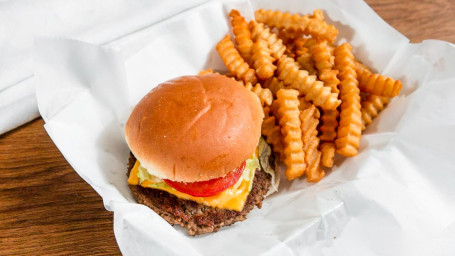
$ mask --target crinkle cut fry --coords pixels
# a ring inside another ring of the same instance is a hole
[[[269,10],[260,9],[260,10],[255,11],[255,17],[257,21],[265,24],[272,27],[282,28],[292,30],[303,31],[306,35],[310,35],[313,37],[327,40],[331,43],[333,43],[338,33],[338,31],[333,25],[329,25],[318,15],[311,17],[308,15],[301,16],[297,14],[290,14],[289,12],[285,12]]]
[[[365,92],[379,96],[386,97],[394,97],[398,95],[401,91],[402,85],[401,81],[392,79],[392,78],[383,75],[371,73],[369,70],[365,69],[357,68],[356,70],[358,78],[359,84],[359,89],[364,92]]]
[[[235,36],[235,41],[237,45],[237,49],[242,57],[247,63],[251,63],[251,48],[253,44],[251,33],[248,27],[248,24],[244,18],[238,10],[232,9],[229,15],[232,19],[231,21],[233,32]]]
[[[319,143],[317,128],[319,121],[319,112],[315,106],[311,105],[310,107],[302,111],[299,117],[300,117],[302,134],[303,150],[305,153],[305,161],[307,165],[306,176],[307,174],[307,181],[312,182],[316,182],[320,180],[325,174],[320,165],[321,154],[318,149]]]
[[[338,100],[338,94],[334,93],[331,93],[331,88],[325,87],[322,81],[317,80],[315,76],[309,75],[307,71],[299,70],[298,65],[293,59],[282,55],[278,62],[278,66],[277,70],[278,78],[283,81],[285,85],[289,86],[290,88],[295,89],[299,91],[300,95],[304,95],[306,100],[312,101],[316,105],[328,109],[335,109],[340,104],[340,100]]]
[[[277,100],[275,101],[277,105],[277,115],[281,129],[281,134],[282,132],[284,149],[283,151],[284,163],[286,167],[285,175],[289,181],[302,176],[305,172],[307,166],[305,162],[305,155],[303,149],[301,126],[301,124],[299,116],[300,112],[298,108],[299,104],[298,98],[298,91],[290,89],[280,89],[277,94]]]
[[[324,41],[318,41],[317,44],[313,47],[311,52],[315,63],[315,66],[319,72],[319,74],[324,70],[332,70],[334,65],[334,57],[332,53],[332,49],[333,48],[328,45],[327,41],[323,40]]]
[[[340,86],[340,97],[342,101],[340,108],[340,119],[337,134],[337,139],[335,140],[336,152],[341,155],[349,157],[352,156],[357,155],[360,141],[362,127],[360,105],[360,98],[358,84],[355,69],[354,58],[352,52],[352,48],[348,42],[336,47],[334,52],[335,58],[335,68],[339,70]]]
[[[303,97],[299,97],[298,99],[300,104],[299,105],[299,110],[302,111],[311,107],[312,105],[314,105],[309,102]]]
[[[324,20],[324,16],[322,10],[318,9],[316,9],[313,11],[313,15],[309,17],[312,18],[318,19],[320,20]]]
[[[339,72],[338,70],[334,70],[324,69],[319,75],[319,79],[324,82],[324,85],[330,88],[332,93],[336,93],[339,94],[339,91],[338,86],[340,82],[337,76]]]
[[[255,42],[259,39],[262,39],[268,42],[269,46],[269,47],[272,51],[272,56],[277,59],[281,57],[285,51],[286,49],[281,39],[279,39],[277,35],[274,33],[270,31],[270,29],[265,27],[263,23],[258,23],[254,21],[250,22],[252,36]]]
[[[324,82],[324,85],[331,88],[331,93],[339,93],[338,85],[340,81],[337,77],[338,70],[333,70],[334,62],[334,58],[331,48],[326,41],[319,41],[313,48],[313,59],[315,60],[316,66],[319,72],[319,79]],[[326,141],[333,142],[337,135],[337,129],[338,123],[337,118],[339,115],[338,109],[330,110],[326,109],[322,109],[322,113],[321,118],[322,123],[319,129],[321,133],[319,137],[322,141]]]
[[[268,79],[264,82],[264,87],[270,89],[270,90],[275,98],[276,98],[276,93],[277,95],[278,90],[283,89],[285,89],[284,83],[277,78],[276,77],[272,77]]]
[[[213,69],[211,68],[205,70],[201,70],[198,74],[198,75],[213,74]]]
[[[265,89],[261,87],[262,86],[258,83],[253,87],[251,83],[246,83],[244,87],[251,91],[257,95],[262,105],[263,106],[267,105],[269,106],[272,104],[273,98],[272,92],[269,89],[265,88]]]
[[[304,31],[310,19],[306,16],[301,16],[297,14],[291,14],[288,12],[275,11],[271,10],[260,9],[255,11],[255,18],[257,22],[260,22],[272,27],[276,27],[279,29],[285,29],[293,31]]]
[[[295,50],[294,49],[296,57],[300,56],[305,53],[309,50],[311,52],[314,47],[317,43],[319,41],[313,38],[296,38],[298,39],[294,40]]]
[[[365,100],[361,102],[362,124],[362,129],[365,129],[367,125],[371,124],[374,118],[378,116],[379,112],[381,112],[387,105],[390,101],[390,99],[385,97],[377,96],[371,94],[367,96]]]
[[[253,84],[257,84],[257,80],[255,70],[250,68],[248,64],[242,58],[236,48],[234,44],[228,35],[227,35],[215,46],[221,58],[229,71],[235,75],[237,79],[244,81],[245,83],[250,82]]]
[[[256,73],[259,78],[264,80],[269,78],[273,76],[276,69],[276,67],[273,63],[276,59],[271,56],[273,52],[269,49],[267,41],[262,39],[258,39],[253,45],[252,50],[252,61],[254,66],[256,70]]]
[[[277,123],[277,121],[275,117],[271,112],[270,107],[265,107],[264,109],[264,113],[265,117],[263,121],[261,131],[262,135],[266,137],[266,139],[267,143],[272,145],[272,149],[275,154],[281,158],[283,148],[281,131],[280,127]]]
[[[321,133],[319,137],[321,141],[324,141],[333,142],[337,136],[337,131],[338,123],[337,119],[339,115],[339,114],[338,110],[332,110],[322,109],[321,121],[322,123],[319,128],[320,133]]]
[[[283,42],[286,46],[291,45],[294,43],[294,40],[303,36],[303,32],[301,32],[293,30],[279,29],[279,31],[277,33],[278,36]]]
[[[315,65],[313,60],[312,55],[308,48],[305,48],[300,51],[300,55],[301,56],[297,57],[297,62],[299,65],[300,69],[305,70],[311,75],[316,75],[317,73],[316,68],[315,70]]]
[[[333,43],[338,33],[338,30],[333,25],[329,25],[323,20],[321,20],[317,18],[311,18],[305,30],[305,34],[308,34],[315,38],[324,39],[331,43]]]
[[[333,167],[335,154],[335,144],[332,142],[323,142],[320,144],[321,158],[321,162],[322,166],[329,167]]]

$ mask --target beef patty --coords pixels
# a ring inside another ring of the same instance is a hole
[[[256,206],[261,209],[263,199],[271,183],[271,176],[258,168],[255,173],[252,189],[246,200],[243,210],[240,212],[233,210],[220,209],[200,204],[189,200],[181,199],[173,195],[161,190],[143,187],[138,185],[129,185],[133,195],[138,202],[149,207],[157,213],[168,222],[173,225],[178,224],[187,229],[189,235],[196,235],[218,231],[221,227],[230,225],[238,221],[246,220],[246,215]],[[130,153],[127,176],[133,167],[136,160],[134,156]]]

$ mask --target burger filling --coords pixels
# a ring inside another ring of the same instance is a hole
[[[244,162],[241,166],[224,177],[202,182],[187,183],[164,180],[150,174],[145,168],[141,166],[137,160],[130,174],[128,181],[129,185],[139,185],[143,187],[162,190],[174,195],[182,199],[191,200],[201,204],[213,207],[230,210],[242,211],[248,195],[252,188],[255,172],[260,166],[257,152]]]

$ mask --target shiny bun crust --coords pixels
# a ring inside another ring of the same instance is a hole
[[[211,74],[200,76],[184,76],[162,83],[152,90],[137,104],[126,123],[125,132],[126,140],[133,154],[150,173],[158,177],[178,181],[190,182],[207,180],[224,176],[236,168],[254,153],[260,137],[263,114],[262,108],[258,99],[255,95],[231,79],[217,74]]]

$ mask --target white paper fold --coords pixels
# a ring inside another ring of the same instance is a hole
[[[202,4],[205,0],[178,1],[118,0],[113,1],[109,0],[44,0],[38,1],[26,0],[24,1],[11,1],[3,2],[0,6],[1,19],[0,26],[1,35],[0,42],[0,134],[19,126],[39,116],[35,95],[34,77],[32,53],[33,49],[33,38],[37,36],[48,36],[69,37],[98,45],[106,45],[130,34],[134,34],[142,29],[192,7]]]
[[[455,86],[455,47],[451,44],[439,41],[428,41],[415,45],[409,44],[407,39],[382,21],[365,3],[358,1],[325,0],[321,1],[302,1],[214,2],[207,3],[102,47],[70,40],[38,39],[35,47],[38,106],[46,123],[45,128],[61,152],[77,172],[102,196],[106,208],[114,212],[114,231],[122,254],[129,255],[165,254],[170,255],[438,255],[453,255],[455,251],[455,160],[453,156],[455,149]],[[283,181],[279,192],[265,199],[262,209],[252,210],[247,220],[222,229],[214,234],[190,237],[180,228],[171,226],[147,207],[136,204],[126,184],[126,164],[129,150],[123,138],[123,126],[129,113],[140,98],[158,83],[180,75],[195,74],[203,68],[225,69],[215,50],[215,44],[230,30],[226,15],[229,8],[237,8],[251,16],[253,8],[262,7],[308,13],[317,8],[323,9],[328,17],[340,30],[339,43],[348,40],[354,46],[356,57],[381,72],[402,80],[403,90],[369,127],[362,138],[360,154],[353,158],[338,158],[332,171],[320,183],[310,184],[303,180],[291,182]]]

